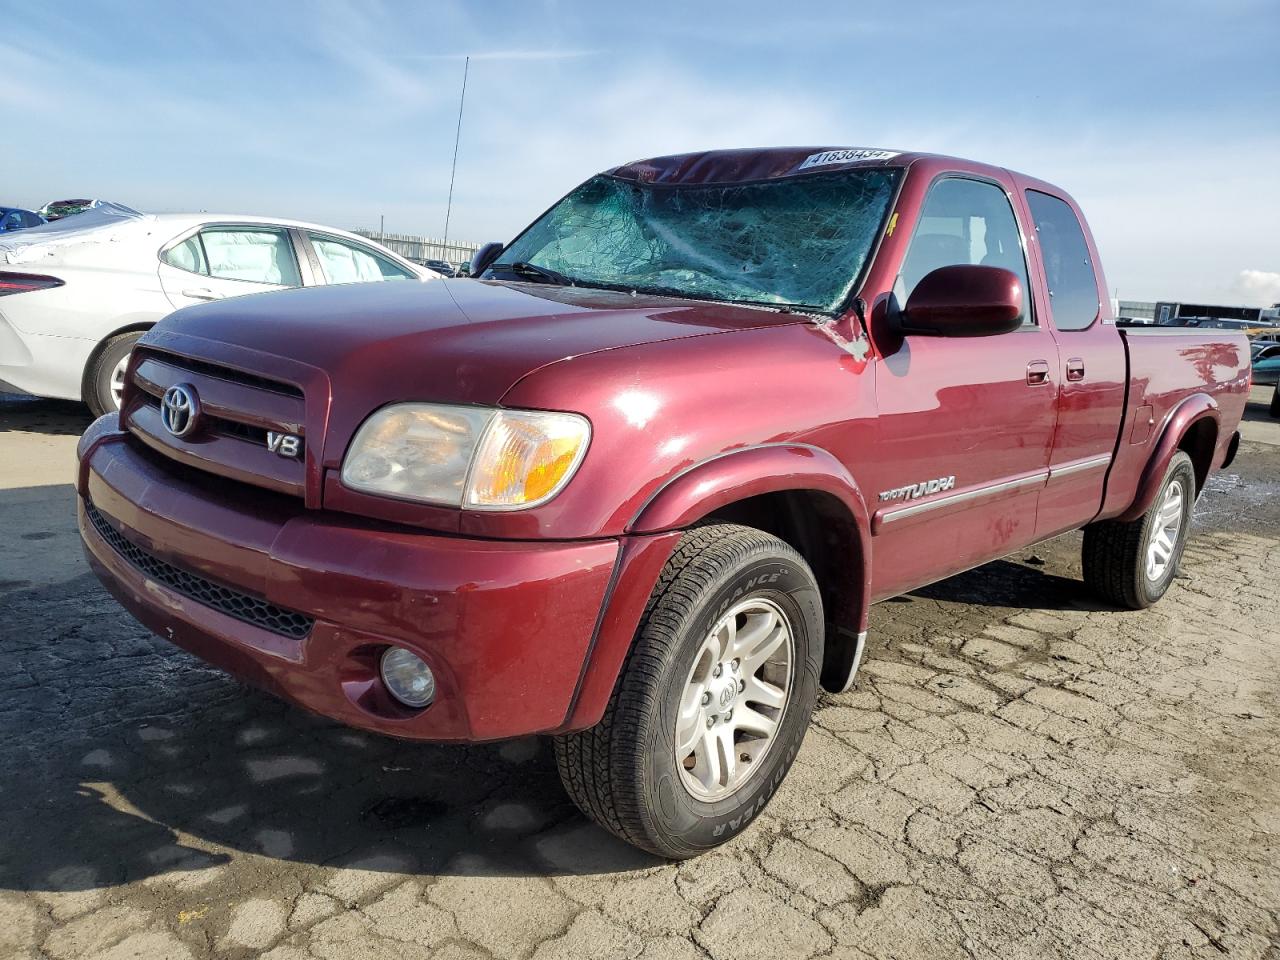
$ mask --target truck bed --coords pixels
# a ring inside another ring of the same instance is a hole
[[[1119,435],[1101,518],[1124,513],[1155,445],[1182,404],[1199,394],[1217,408],[1218,420],[1212,463],[1214,469],[1223,464],[1247,402],[1250,365],[1248,339],[1241,333],[1229,330],[1144,326],[1120,327],[1130,375],[1125,418]]]

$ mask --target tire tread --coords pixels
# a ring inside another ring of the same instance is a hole
[[[759,530],[739,525],[714,523],[691,528],[683,535],[661,573],[642,614],[637,632],[601,721],[589,729],[553,738],[558,772],[571,799],[588,816],[625,841],[662,856],[672,856],[672,851],[655,846],[643,790],[637,786],[628,751],[615,748],[615,734],[624,730],[633,741],[654,723],[660,705],[652,693],[683,640],[681,629],[718,576],[740,564],[761,548],[789,555],[794,562],[807,568],[799,554],[784,542]]]
[[[1106,520],[1090,524],[1083,529],[1082,566],[1084,579],[1089,588],[1111,604],[1126,609],[1142,609],[1152,605],[1167,590],[1168,580],[1159,595],[1151,596],[1145,588],[1145,547],[1150,523],[1162,500],[1165,488],[1174,474],[1181,472],[1189,483],[1187,490],[1194,491],[1194,477],[1190,458],[1184,451],[1177,451],[1171,460],[1156,498],[1146,513],[1131,521]],[[1173,560],[1175,565],[1180,562],[1181,550],[1180,546]],[[1180,536],[1183,544],[1188,533],[1184,528]]]

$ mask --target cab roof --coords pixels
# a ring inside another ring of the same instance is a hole
[[[701,184],[738,183],[783,178],[803,174],[861,168],[907,167],[917,160],[927,159],[952,164],[959,168],[979,172],[996,170],[987,165],[952,157],[879,148],[812,146],[715,150],[666,156],[636,161],[608,170],[607,175],[643,183],[668,184]]]

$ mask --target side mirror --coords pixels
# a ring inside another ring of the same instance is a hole
[[[480,247],[471,259],[469,271],[470,276],[474,277],[478,276],[496,260],[504,248],[504,244],[497,242],[489,242]]]
[[[897,322],[903,334],[951,337],[972,337],[998,335],[1018,329],[1021,324],[1024,294],[1021,281],[1014,273],[999,267],[972,265],[952,265],[935,269],[918,282]]]

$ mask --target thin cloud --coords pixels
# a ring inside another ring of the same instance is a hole
[[[422,61],[459,61],[469,57],[472,60],[495,61],[551,61],[577,59],[599,55],[599,50],[557,50],[553,49],[539,50],[528,50],[487,51],[472,53],[428,54],[412,55],[402,58],[407,60]]]
[[[1235,286],[1243,298],[1258,306],[1270,306],[1280,302],[1280,272],[1275,272],[1252,269],[1240,270]]]

